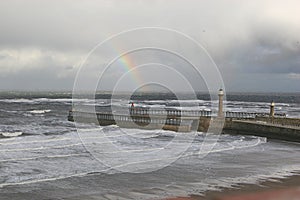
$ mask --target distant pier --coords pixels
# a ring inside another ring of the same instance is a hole
[[[116,124],[121,127],[128,128],[159,129],[169,130],[183,132],[198,131],[203,132],[207,132],[212,121],[216,122],[218,119],[222,119],[223,133],[230,134],[255,135],[265,137],[272,139],[277,139],[298,142],[300,142],[300,118],[287,118],[285,114],[281,113],[274,113],[275,102],[270,103],[270,113],[246,112],[223,112],[223,91],[219,89],[219,103],[218,111],[215,115],[212,111],[204,110],[189,110],[167,109],[152,109],[141,107],[136,107],[126,108],[127,110],[116,112],[99,112],[95,113],[73,110],[69,112],[68,120],[71,121],[93,123],[103,126],[112,125]]]

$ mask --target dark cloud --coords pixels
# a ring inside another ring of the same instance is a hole
[[[296,47],[292,49],[288,47],[283,45],[278,41],[274,42],[269,40],[267,37],[263,39],[259,39],[255,42],[251,44],[245,45],[231,50],[231,54],[227,58],[233,61],[236,69],[241,72],[250,73],[300,73],[300,48]]]
[[[55,89],[72,88],[74,78],[80,62],[91,49],[97,44],[113,34],[136,27],[153,26],[172,28],[187,34],[194,38],[206,48],[219,67],[223,75],[229,90],[241,90],[241,88],[255,90],[254,86],[258,83],[265,85],[265,91],[276,89],[284,90],[299,91],[299,87],[288,87],[289,83],[293,84],[300,79],[300,28],[299,24],[300,18],[299,10],[300,2],[296,0],[283,1],[262,0],[246,1],[226,0],[200,1],[196,0],[184,1],[179,0],[167,1],[159,0],[153,1],[139,0],[141,1],[129,0],[122,1],[116,0],[104,0],[98,1],[64,0],[58,1],[42,0],[2,0],[0,4],[0,57],[1,89],[41,89],[50,88]],[[181,72],[190,77],[191,81],[196,84],[191,71],[187,70]],[[276,87],[279,77],[286,83],[280,87]],[[269,79],[264,79],[258,74],[263,74]],[[184,48],[184,44],[177,47]],[[97,66],[104,64],[99,62]],[[258,85],[256,89],[261,89]]]

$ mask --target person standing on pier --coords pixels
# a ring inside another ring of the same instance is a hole
[[[133,114],[134,110],[134,104],[135,103],[131,102],[130,113],[131,114]]]

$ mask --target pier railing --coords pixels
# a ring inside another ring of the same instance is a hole
[[[135,123],[145,124],[171,125],[180,126],[184,125],[189,126],[198,120],[201,120],[200,117],[216,117],[216,113],[208,110],[179,110],[171,109],[173,110],[161,109],[146,109],[134,108],[136,109],[131,109],[127,112],[116,110],[112,112],[97,112],[95,113],[87,111],[70,111],[68,118],[71,121],[80,121],[99,122],[103,124],[109,124],[134,122]],[[288,126],[299,127],[300,119],[296,119],[286,118],[286,115],[282,113],[277,113],[274,117],[270,117],[268,113],[246,112],[236,112],[228,111],[224,113],[224,117],[228,119],[246,120],[255,121],[259,121],[270,124],[274,124],[282,126]]]
[[[191,124],[193,120],[189,119],[186,119],[178,117],[179,118],[166,118],[160,115],[150,116],[152,117],[145,115],[127,115],[114,113],[114,114],[107,112],[99,113],[95,113],[79,111],[70,111],[69,114],[69,119],[74,119],[71,121],[78,119],[83,119],[81,118],[87,119],[91,119],[90,121],[94,121],[93,119],[98,118],[96,119],[100,121],[104,121],[125,122],[131,122],[147,124],[151,123],[158,124],[179,125],[177,126],[182,125]]]
[[[268,113],[250,112],[232,112],[228,111],[226,112],[225,113],[225,117],[228,118],[246,118],[244,119],[251,118],[264,117],[268,117],[271,115]],[[286,114],[284,113],[274,113],[275,117],[280,117],[278,118],[286,117]]]
[[[194,118],[196,119],[200,117],[213,117],[217,116],[217,112],[213,112],[209,110],[187,110],[165,109],[155,109],[135,108],[131,108],[125,112],[125,110],[114,110],[114,112],[97,112],[96,114],[98,119],[107,120],[112,120],[118,118],[126,121],[128,117],[128,119],[133,117],[136,118],[145,118],[144,121],[146,121],[150,118],[158,118],[177,119],[177,118],[181,119],[188,118],[192,119]],[[265,118],[269,117],[269,113],[247,112],[238,112],[228,111],[224,113],[224,117],[228,118],[249,119],[253,119],[259,117]],[[285,118],[287,114],[281,113],[275,113],[275,118]],[[87,115],[91,115],[92,113],[82,111],[80,114],[83,117]],[[69,116],[73,114],[71,110]],[[80,111],[75,111],[78,112]]]
[[[166,116],[183,117],[199,117],[203,116],[204,117],[208,117],[217,116],[217,112],[213,112],[209,110],[181,110],[155,109],[151,109],[133,108],[135,109],[130,109],[130,114],[133,115],[162,115]],[[269,117],[269,113],[251,112],[242,112],[226,111],[228,112],[224,112],[224,116],[228,118],[246,118],[265,117]],[[286,113],[275,113],[275,117],[286,117]]]
[[[133,108],[135,109],[130,109],[130,115],[142,115],[161,116],[168,116],[179,117],[183,116],[190,117],[195,117],[204,116],[209,117],[213,116],[213,112],[209,110],[185,110],[167,109],[149,109]]]
[[[283,126],[298,127],[300,127],[300,119],[298,118],[269,118],[263,117],[260,117],[256,118],[256,121],[260,121],[271,124]]]

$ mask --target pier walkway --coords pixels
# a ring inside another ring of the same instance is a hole
[[[160,129],[184,132],[196,131],[203,132],[207,132],[212,120],[216,121],[220,117],[217,112],[213,112],[208,110],[187,110],[165,109],[133,108],[135,109],[128,108],[121,110],[115,110],[112,112],[98,112],[96,113],[70,110],[68,120],[73,121],[80,122],[97,123],[102,126],[118,124],[119,127],[129,128]],[[274,113],[271,118],[269,113],[245,112],[227,112],[229,111],[223,113],[223,124],[219,125],[224,127],[222,133],[231,134],[255,135],[269,138],[300,142],[300,119],[291,118],[287,118],[284,113]]]
[[[155,123],[173,125],[179,125],[184,122],[192,120],[199,120],[200,117],[206,117],[210,118],[213,117],[217,117],[217,112],[214,112],[206,110],[199,110],[195,111],[189,110],[162,109],[151,109],[139,108],[135,108],[128,111],[127,112],[123,110],[118,110],[114,112],[97,112],[96,116],[99,121],[103,120],[106,121],[117,121],[145,123],[151,123],[149,122]],[[264,119],[269,115],[268,113],[246,112],[230,112],[228,111],[224,113],[224,118],[243,119],[254,119],[259,118]],[[74,121],[74,117],[81,118],[95,118],[95,113],[80,111],[70,111],[68,118],[70,121]],[[283,113],[278,113],[274,115],[277,118],[284,118],[286,115]],[[294,124],[298,124],[298,122]]]
[[[159,129],[171,130],[175,131],[186,132],[194,131],[207,132],[211,124],[219,128],[223,129],[223,133],[232,134],[244,134],[261,136],[269,138],[280,139],[300,142],[300,119],[294,118],[287,118],[285,113],[275,113],[275,103],[271,101],[269,113],[245,112],[237,112],[223,111],[223,99],[224,93],[222,89],[220,89],[218,94],[219,98],[218,111],[204,110],[185,110],[181,108],[166,108],[154,109],[150,107],[129,107],[117,108],[111,107],[111,112],[95,112],[97,113],[74,110],[69,112],[68,121],[85,122],[90,122],[105,126],[116,124],[121,127],[132,128]],[[210,129],[212,132],[218,129]]]

